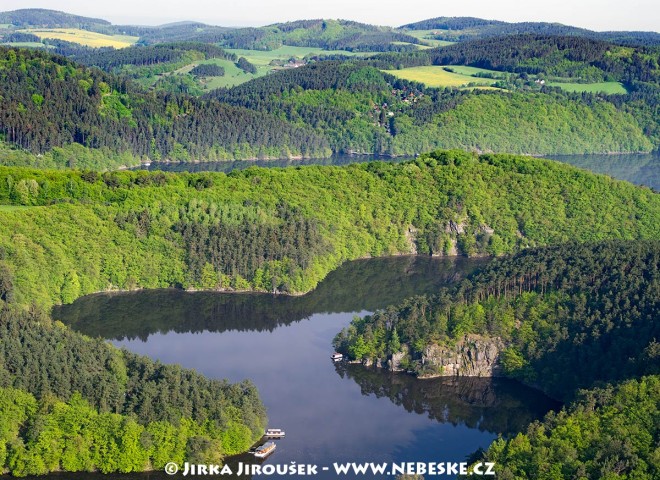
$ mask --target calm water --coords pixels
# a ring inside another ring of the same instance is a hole
[[[548,156],[548,157],[577,167],[595,172],[609,175],[615,178],[628,181],[634,184],[647,186],[652,188],[657,191],[660,191],[660,152],[656,152],[648,154],[591,155]]]
[[[607,174],[615,178],[628,181],[634,184],[648,186],[660,192],[660,151],[649,154],[586,155],[544,156],[565,163],[597,173]],[[179,171],[219,171],[227,173],[236,169],[244,169],[251,166],[270,167],[282,167],[308,165],[343,165],[353,163],[360,163],[375,160],[400,162],[411,158],[388,159],[384,157],[346,155],[336,155],[327,159],[287,160],[213,162],[192,164],[188,163],[153,163],[148,167],[140,167],[152,170]]]
[[[441,286],[461,279],[484,262],[464,259],[434,259],[426,257],[397,257],[350,262],[328,276],[314,292],[298,298],[257,294],[188,293],[172,290],[89,296],[56,310],[53,315],[83,333],[108,338],[118,345],[168,363],[178,363],[214,378],[250,379],[257,385],[268,410],[270,427],[285,428],[287,435],[266,462],[280,464],[295,462],[332,466],[333,462],[461,461],[480,447],[485,448],[498,434],[511,435],[558,405],[540,393],[510,381],[472,378],[423,380],[354,365],[334,364],[330,359],[332,338],[353,318],[397,302],[411,295],[435,291]],[[116,477],[120,478],[169,478],[161,473]],[[228,462],[254,461],[253,457],[245,455]],[[90,477],[67,474],[52,477],[70,479]],[[321,474],[316,478],[337,478],[336,474]]]
[[[362,163],[376,160],[394,162],[399,162],[410,159],[412,157],[401,157],[397,158],[383,157],[371,155],[359,155],[337,154],[328,158],[322,159],[315,159],[293,160],[288,159],[264,160],[227,161],[215,162],[191,163],[171,163],[153,162],[147,167],[143,166],[137,168],[151,170],[159,170],[177,172],[187,171],[189,172],[212,171],[228,173],[234,170],[239,170],[248,168],[252,166],[267,167],[284,167],[314,165],[345,165],[355,163]]]

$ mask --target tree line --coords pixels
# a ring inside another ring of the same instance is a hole
[[[507,375],[540,387],[557,398],[569,399],[578,390],[633,377],[656,373],[660,368],[656,354],[660,330],[654,316],[660,305],[657,273],[660,267],[660,243],[651,240],[640,242],[611,241],[603,243],[569,244],[522,251],[514,256],[497,259],[455,287],[441,290],[437,295],[411,298],[402,304],[356,321],[336,337],[335,344],[339,349],[356,359],[385,359],[401,351],[407,354],[406,364],[423,372],[422,353],[430,343],[451,344],[468,335],[476,334],[503,339],[507,348],[500,353],[499,361]]]
[[[18,476],[41,474],[62,469],[70,471],[132,472],[153,468],[160,469],[169,461],[219,461],[223,456],[246,451],[262,434],[266,419],[264,409],[255,387],[247,381],[235,384],[206,378],[196,372],[173,365],[165,365],[114,347],[99,339],[87,338],[51,320],[38,309],[27,312],[2,301],[0,305],[0,350],[4,361],[0,365],[0,403],[0,468]]]
[[[94,149],[107,148],[114,152],[125,152],[154,159],[189,160],[203,158],[207,159],[306,156],[324,156],[328,154],[328,146],[324,138],[303,127],[291,125],[270,115],[179,95],[140,92],[125,81],[93,69],[86,69],[62,58],[32,50],[1,49],[0,54],[0,95],[11,100],[0,106],[0,129],[6,140],[34,153],[43,153],[75,142]]]

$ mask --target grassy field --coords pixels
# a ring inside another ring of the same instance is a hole
[[[421,45],[413,43],[407,42],[393,41],[395,42],[390,42],[394,45],[410,45],[417,48],[418,49],[429,49],[434,48],[433,46],[429,45]]]
[[[491,86],[496,80],[490,79],[473,77],[465,74],[448,72],[441,66],[422,66],[420,67],[415,67],[398,70],[388,70],[385,72],[403,79],[420,82],[430,87],[463,87],[470,83],[478,84],[480,86]],[[452,66],[452,69],[457,68]]]
[[[46,47],[51,48],[55,48],[52,46],[46,46],[45,44],[37,42],[12,42],[8,43],[5,43],[1,45],[12,47],[21,48],[44,48]]]
[[[249,74],[240,69],[232,61],[220,59],[213,59],[194,63],[177,70],[174,74],[186,74],[196,66],[202,64],[215,64],[225,68],[225,75],[221,77],[209,77],[204,79],[203,86],[207,91],[223,87],[232,87],[265,75],[278,68],[270,65],[271,60],[281,60],[286,61],[293,57],[301,59],[307,55],[326,54],[341,54],[350,56],[365,55],[364,53],[356,53],[345,51],[328,51],[317,48],[285,46],[271,51],[235,49],[225,49],[229,52],[234,53],[238,57],[244,57],[257,67],[257,74]]]
[[[506,72],[503,72],[474,67],[466,66],[453,65],[445,67],[454,71],[455,73],[468,76],[472,76],[476,75],[480,73],[489,74],[497,78],[506,78]]]
[[[127,36],[123,35],[116,35],[112,36],[78,29],[26,29],[19,32],[34,34],[42,39],[58,39],[92,47],[104,47],[125,48],[135,43],[138,39],[138,37]]]
[[[451,45],[456,42],[451,42],[447,41],[432,39],[432,32],[437,30],[405,30],[404,33],[424,41],[430,45],[434,47]]]
[[[204,80],[203,85],[206,90],[212,90],[217,88],[234,86],[265,75],[272,69],[272,67],[261,65],[253,62],[257,68],[257,74],[248,74],[236,66],[234,62],[222,59],[212,59],[188,65],[176,71],[177,74],[186,74],[196,66],[202,64],[214,64],[223,67],[225,71],[225,75],[221,77],[209,77]]]
[[[268,66],[271,61],[276,59],[281,60],[287,60],[292,57],[302,58],[308,55],[335,55],[358,56],[373,55],[373,53],[357,53],[340,50],[327,51],[319,48],[307,47],[283,46],[277,49],[269,51],[234,49],[225,49],[235,54],[239,57],[244,57],[256,66]]]
[[[628,92],[621,82],[605,82],[582,84],[584,83],[554,82],[548,82],[547,86],[559,87],[566,91],[573,92],[601,93],[612,94],[627,94]]]
[[[33,208],[37,208],[36,207],[28,206],[24,206],[4,205],[0,205],[0,212],[7,212],[22,211]]]

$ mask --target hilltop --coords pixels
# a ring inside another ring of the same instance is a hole
[[[520,22],[514,23],[470,17],[438,17],[404,25],[398,28],[404,31],[424,31],[425,38],[430,39],[457,42],[498,36],[522,34],[574,36],[584,37],[628,45],[660,45],[660,33],[656,32],[628,31],[620,31],[598,32],[582,28],[555,23],[541,22]]]
[[[14,11],[0,12],[0,24],[10,24],[16,27],[25,28],[33,27],[56,28],[75,28],[88,29],[94,26],[108,26],[112,23],[106,20],[75,15],[60,11],[45,9],[20,9]]]

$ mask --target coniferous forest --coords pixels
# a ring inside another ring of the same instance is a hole
[[[392,28],[344,20],[301,20],[261,27],[229,28],[188,21],[160,26],[124,26],[97,19],[38,9],[0,12],[0,472],[22,477],[57,471],[123,473],[162,469],[167,462],[219,463],[254,446],[267,424],[267,412],[254,383],[209,379],[194,371],[150,359],[76,332],[53,318],[50,308],[95,292],[166,288],[231,292],[307,293],[344,262],[360,258],[405,254],[486,257],[466,278],[420,296],[397,295],[390,306],[355,320],[335,337],[334,347],[363,368],[387,368],[422,378],[453,374],[452,356],[469,365],[484,345],[494,352],[489,373],[516,379],[565,403],[562,409],[500,438],[470,459],[495,462],[501,479],[654,479],[660,477],[660,322],[660,198],[654,190],[550,161],[523,155],[648,152],[660,149],[660,34],[649,32],[598,32],[557,24],[440,17]],[[171,173],[124,169],[155,161],[194,162],[317,158],[346,153],[415,157],[400,163],[377,161],[343,166],[255,167],[223,173]],[[83,34],[105,44],[84,43]],[[434,86],[427,75],[447,81]]]

